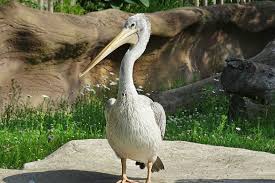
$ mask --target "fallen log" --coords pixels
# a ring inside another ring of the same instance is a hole
[[[213,94],[215,94],[223,92],[220,82],[220,74],[218,74],[202,80],[201,80],[185,86],[178,88],[156,93],[151,96],[153,100],[159,102],[164,108],[166,112],[171,113],[176,112],[178,109],[183,108],[188,108],[193,106],[199,102],[201,101],[201,97],[203,96],[203,93],[207,87],[209,87],[213,90]]]
[[[275,41],[272,41],[268,43],[262,51],[255,56],[251,58],[249,58],[249,61],[254,62],[261,63],[271,66],[275,67]]]
[[[237,59],[228,59],[226,66],[223,70],[221,77],[221,81],[222,85],[226,92],[231,94],[228,115],[230,121],[235,120],[239,118],[250,119],[254,119],[257,117],[267,117],[267,115],[271,114],[274,108],[275,100],[275,41],[271,41],[273,42],[268,43],[262,51],[255,56],[247,60]]]
[[[264,64],[253,62],[248,60],[244,61],[236,59],[227,60],[227,65],[224,69],[221,75],[221,82],[225,91],[229,93],[236,94],[240,96],[247,97],[258,100],[263,104],[270,104],[274,102],[275,96],[275,68]]]

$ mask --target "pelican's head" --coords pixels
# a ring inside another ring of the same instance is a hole
[[[127,43],[131,45],[131,49],[135,49],[136,47],[137,55],[139,56],[143,53],[149,40],[151,32],[151,25],[147,17],[143,14],[137,14],[133,16],[132,16],[127,19],[121,32],[103,49],[96,57],[79,76],[80,77],[84,76],[87,73],[96,65],[108,55],[119,47]]]

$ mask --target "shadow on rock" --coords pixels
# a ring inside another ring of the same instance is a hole
[[[174,183],[275,183],[275,180],[267,179],[219,179],[221,180],[215,179],[181,179],[183,180],[178,180]]]
[[[93,172],[76,170],[57,170],[53,171],[37,172],[28,173],[24,173],[10,176],[3,179],[4,183],[108,183],[112,183],[118,181],[120,177],[116,175],[109,174],[97,172]]]

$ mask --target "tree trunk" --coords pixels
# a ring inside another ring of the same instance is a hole
[[[208,0],[204,0],[204,6],[208,6]]]
[[[48,11],[52,13],[54,12],[54,2],[53,1],[55,0],[48,0]]]
[[[230,99],[228,115],[228,119],[231,121],[237,120],[240,119],[248,119],[250,120],[259,118],[257,117],[262,117],[266,118],[266,117],[271,114],[272,110],[271,108],[275,106],[270,105],[266,105],[257,103],[249,98],[245,97],[242,97],[238,95],[232,95]]]
[[[71,0],[70,4],[71,6],[75,6],[76,4],[76,0]]]
[[[275,101],[275,59],[275,43],[273,40],[257,55],[247,60],[233,59],[228,59],[227,64],[222,73],[221,78],[221,82],[226,92],[234,95],[230,99],[229,115],[229,119],[234,120],[238,118],[246,118],[251,119],[256,117],[254,116],[263,116],[262,114],[272,113],[272,109],[274,109]]]
[[[44,0],[38,0],[39,9],[42,10],[44,10]]]
[[[216,0],[213,0],[213,5],[216,5]]]
[[[200,5],[200,0],[195,0],[195,6],[199,7]]]

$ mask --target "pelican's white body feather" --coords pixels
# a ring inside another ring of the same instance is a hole
[[[139,95],[126,94],[122,94],[121,100],[110,99],[108,104],[107,104],[105,113],[107,121],[106,130],[107,138],[110,145],[117,155],[121,158],[131,159],[137,161],[141,162],[146,163],[150,161],[154,162],[157,157],[157,153],[162,142],[161,132],[155,118],[155,114],[151,106],[153,101],[145,96]]]
[[[136,15],[129,17],[125,23],[123,30],[108,44],[80,75],[80,77],[87,73],[92,68],[114,50],[123,44],[127,43],[131,44],[123,58],[121,63],[119,75],[119,83],[117,99],[112,98],[108,100],[105,110],[106,124],[106,135],[110,145],[118,157],[121,158],[122,170],[122,180],[117,182],[134,182],[129,180],[126,175],[126,159],[131,159],[138,162],[135,164],[144,168],[146,163],[148,170],[146,183],[151,183],[151,172],[155,172],[164,169],[164,165],[158,155],[159,148],[161,147],[162,139],[164,136],[166,124],[166,118],[164,109],[160,104],[143,95],[138,95],[133,79],[133,71],[134,65],[137,60],[144,52],[149,41],[151,30],[151,25],[149,19],[143,14],[136,14]]]

